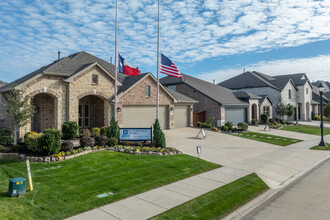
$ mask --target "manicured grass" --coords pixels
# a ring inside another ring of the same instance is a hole
[[[62,219],[136,194],[206,171],[219,167],[219,165],[201,160],[199,165],[198,159],[187,155],[159,156],[147,156],[126,154],[115,152],[104,151],[86,155],[65,161],[53,163],[31,163],[34,187],[34,191],[28,192],[25,196],[18,198],[11,198],[7,196],[8,184],[9,179],[15,177],[23,177],[27,179],[26,163],[13,161],[0,161],[0,219]],[[98,198],[97,195],[111,192],[115,194],[102,198]],[[27,191],[29,189],[27,180]]]
[[[268,186],[255,174],[251,174],[226,185],[216,189],[208,193],[174,208],[167,211],[153,218],[154,220],[163,219],[218,219],[222,218],[246,203],[259,195],[268,189]]]
[[[234,136],[237,136],[254,140],[268,143],[282,146],[286,146],[299,142],[303,141],[301,140],[284,137],[266,134],[262,133],[252,132],[247,132],[240,134]]]
[[[284,126],[281,130],[291,131],[296,132],[309,134],[316,135],[321,135],[321,131],[320,127],[308,126],[300,125],[296,125],[298,126]],[[324,128],[324,135],[330,134],[330,128]]]
[[[321,150],[330,151],[330,144],[326,143],[327,146],[326,147],[316,146],[315,146],[309,149],[316,150]]]

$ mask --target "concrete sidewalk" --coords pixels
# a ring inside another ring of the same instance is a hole
[[[78,215],[70,218],[71,220],[80,219],[146,219],[156,215],[217,188],[249,174],[255,172],[262,178],[269,187],[274,188],[281,187],[282,184],[298,175],[309,167],[330,155],[329,151],[320,151],[308,150],[309,148],[318,144],[319,140],[319,136],[307,136],[297,133],[295,138],[300,139],[305,139],[305,141],[291,145],[287,147],[283,147],[225,134],[217,132],[206,131],[207,136],[206,140],[196,139],[198,129],[188,128],[184,128],[173,131],[165,131],[167,138],[168,146],[177,147],[185,153],[192,156],[196,156],[196,146],[202,146],[202,151],[201,158],[225,166],[214,170],[191,177],[147,192],[133,196],[128,198]],[[330,140],[329,134],[325,140]]]
[[[315,121],[315,120],[310,122],[306,121],[299,121],[298,124],[310,126],[320,127],[320,121]],[[324,123],[324,127],[330,128],[330,123],[328,122],[329,123]]]

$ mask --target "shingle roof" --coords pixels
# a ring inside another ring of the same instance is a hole
[[[320,104],[320,93],[318,87],[314,85],[312,85],[313,90],[312,91],[312,104]],[[330,101],[330,92],[326,92],[324,93],[323,94],[323,100],[324,102],[329,103]]]
[[[204,81],[188,75],[182,74],[183,78],[181,79],[168,76],[161,79],[160,80],[161,83],[166,86],[184,83],[193,88],[197,90],[215,101],[224,106],[246,106],[247,104],[241,100],[236,97],[232,91],[226,88]]]
[[[178,92],[174,90],[170,89],[166,87],[165,87],[168,92],[176,99],[178,103],[197,103],[199,102],[195,100]]]
[[[234,92],[234,93],[237,98],[244,99],[251,99],[249,98],[256,99],[261,99],[261,97],[260,96],[247,92],[244,91],[240,92]]]
[[[122,86],[118,89],[118,93],[116,94],[120,95],[119,94],[124,92],[132,86],[141,79],[149,73],[143,73],[145,74],[141,74],[137,76],[126,76],[122,82]]]
[[[324,86],[325,90],[326,91],[330,91],[330,82],[326,81],[319,80],[317,81],[312,83],[312,85],[316,86],[317,88],[321,82],[323,86]]]
[[[267,96],[269,95],[260,95],[261,99],[259,100],[259,104],[262,104],[266,98],[270,101],[273,106],[273,101]]]
[[[105,61],[86,52],[82,51],[68,56],[55,61],[29,74],[24,76],[13,82],[3,87],[1,87],[0,91],[2,91],[10,89],[14,86],[16,86],[26,81],[39,74],[58,76],[63,76],[65,79],[77,73],[88,66],[95,62],[99,64],[111,74],[114,76],[115,66]],[[126,76],[122,74],[118,74],[118,81],[122,82]]]
[[[7,83],[3,81],[0,80],[0,87],[2,87],[6,85]]]

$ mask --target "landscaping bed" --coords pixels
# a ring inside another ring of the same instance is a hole
[[[294,126],[283,126],[282,130],[297,132],[302,133],[316,135],[321,135],[321,131],[320,127],[309,126],[301,125],[296,125]],[[324,135],[326,135],[330,134],[330,128],[328,128],[324,127]]]
[[[278,136],[255,132],[246,132],[246,133],[233,135],[240,137],[254,140],[272,144],[283,146],[287,146],[296,143],[303,141],[301,140],[295,139]]]
[[[213,169],[221,166],[186,155],[175,155],[168,157],[134,155],[108,151],[101,151],[95,153],[86,155],[68,160],[55,163],[32,163],[31,168],[34,190],[30,192],[28,186],[26,195],[19,198],[7,197],[8,185],[9,179],[15,177],[23,177],[27,179],[26,163],[16,161],[8,161],[0,160],[0,190],[1,198],[0,203],[1,219],[63,219],[137,194]],[[100,195],[106,195],[104,198]]]
[[[152,218],[150,218],[154,220],[159,219],[220,219],[224,217],[241,206],[253,199],[264,192],[269,189],[267,185],[255,174],[251,174],[233,182],[216,189],[210,192],[169,210],[159,215]]]

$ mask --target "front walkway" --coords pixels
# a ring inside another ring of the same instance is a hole
[[[283,147],[238,137],[217,132],[206,131],[207,139],[205,140],[195,138],[199,130],[191,128],[184,128],[167,131],[165,131],[167,139],[168,146],[173,147],[177,147],[185,153],[192,156],[197,156],[196,151],[196,146],[202,146],[202,151],[201,158],[225,166],[208,172],[204,173],[137,195],[128,198],[78,215],[70,218],[71,220],[90,219],[146,219],[156,215],[217,188],[249,174],[255,172],[272,188],[280,187],[283,183],[319,161],[329,156],[330,151],[316,151],[307,149],[315,145],[319,141],[317,136],[311,136],[315,139],[310,139],[287,147]],[[330,140],[330,136],[325,139]]]

